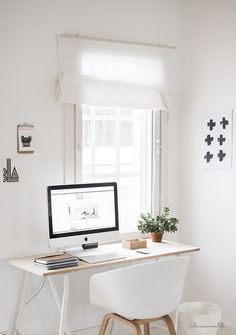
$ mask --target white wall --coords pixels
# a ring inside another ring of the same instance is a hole
[[[0,309],[0,331],[8,328],[20,282],[20,272],[8,265],[4,259],[8,257],[43,252],[47,247],[47,220],[46,185],[63,183],[63,108],[54,100],[54,85],[57,72],[56,53],[56,34],[66,32],[79,32],[83,34],[139,41],[174,44],[180,47],[181,39],[182,5],[181,0],[26,0],[0,0],[0,39],[1,43],[0,62],[0,141],[1,145],[0,158],[16,158],[16,164],[20,177],[20,183],[0,183],[1,232],[0,237],[0,298],[1,302]],[[47,284],[40,295],[27,307],[23,317],[23,334],[56,334],[58,318],[53,300]],[[88,274],[73,276],[71,284],[74,294],[71,298],[70,307],[71,314],[70,329],[76,329],[98,323],[99,314],[87,304],[87,290]],[[171,134],[169,143],[170,153],[170,181],[169,194],[171,194],[169,205],[178,213],[178,183],[174,182],[178,175],[178,123],[177,119],[178,101],[176,96],[170,123]],[[35,154],[19,155],[16,151],[16,126],[24,122],[32,123],[35,127],[36,145]],[[30,289],[33,293],[40,283],[40,278],[34,278]],[[80,298],[85,302],[82,310],[78,311],[75,300]],[[50,318],[47,317],[50,309]]]
[[[236,133],[234,128],[233,148],[233,169],[202,169],[200,164],[201,146],[201,122],[206,112],[229,108],[236,109],[236,46],[235,42],[236,22],[235,18],[236,4],[235,0],[187,0],[185,4],[185,23],[184,27],[185,35],[184,67],[185,77],[183,92],[183,109],[181,125],[182,140],[181,145],[182,150],[181,161],[181,204],[182,222],[181,239],[201,247],[201,252],[196,256],[191,264],[191,270],[187,279],[186,298],[190,300],[206,300],[220,304],[223,311],[223,322],[236,325],[236,292],[235,288],[236,278],[236,245],[235,241],[236,231],[235,215],[236,211],[235,201],[236,197],[236,174],[235,157]],[[236,126],[234,110],[234,127]]]

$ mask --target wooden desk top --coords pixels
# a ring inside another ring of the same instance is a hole
[[[160,257],[167,256],[176,255],[198,251],[200,250],[200,248],[173,242],[165,241],[158,243],[154,243],[149,240],[147,246],[151,252],[148,254],[144,254],[138,253],[134,250],[125,249],[121,247],[121,243],[117,243],[106,245],[99,246],[99,248],[93,250],[93,253],[99,252],[112,251],[116,251],[120,253],[124,253],[126,257],[125,259],[121,259],[97,263],[95,264],[89,264],[79,260],[79,264],[80,265],[66,268],[62,268],[54,270],[49,270],[42,266],[34,264],[34,259],[40,256],[32,256],[10,259],[8,260],[10,264],[20,269],[42,277],[80,271],[93,268],[98,268],[103,266],[107,266],[117,264],[128,264],[133,265],[139,261],[151,259],[156,259]]]

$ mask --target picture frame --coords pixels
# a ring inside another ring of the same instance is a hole
[[[232,168],[232,160],[233,130],[233,109],[226,109],[224,110],[217,110],[206,113],[202,119],[201,136],[201,158],[202,168],[207,169],[228,169]]]
[[[17,152],[20,153],[33,153],[34,151],[34,126],[29,124],[22,124],[17,126]]]

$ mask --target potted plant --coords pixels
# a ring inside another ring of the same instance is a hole
[[[151,234],[151,238],[153,242],[161,242],[162,237],[165,231],[166,232],[170,232],[172,233],[177,231],[177,226],[179,222],[180,221],[176,218],[169,217],[170,210],[169,207],[164,207],[163,213],[155,216],[149,213],[141,213],[139,221],[137,228],[143,233],[149,233]]]

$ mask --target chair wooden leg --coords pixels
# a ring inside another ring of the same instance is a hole
[[[105,332],[107,328],[108,323],[110,320],[111,319],[119,321],[122,323],[124,323],[127,325],[131,326],[135,331],[135,335],[142,335],[140,326],[136,322],[125,318],[117,314],[113,313],[107,313],[103,319],[102,323],[99,330],[99,335],[105,335]]]
[[[161,318],[166,322],[170,335],[176,335],[176,333],[173,322],[172,321],[172,320],[169,315],[165,315]]]
[[[111,318],[111,314],[106,314],[103,319],[99,329],[99,335],[104,335],[108,325],[109,321]]]
[[[150,335],[150,327],[149,323],[144,323],[144,335]]]
[[[133,324],[133,325],[136,331],[136,335],[143,335],[141,333],[141,329],[139,325],[134,323]]]
[[[130,320],[123,317],[117,314],[113,314],[113,318],[130,326],[135,329],[135,335],[142,335],[141,329],[138,323],[135,322],[135,320]]]

